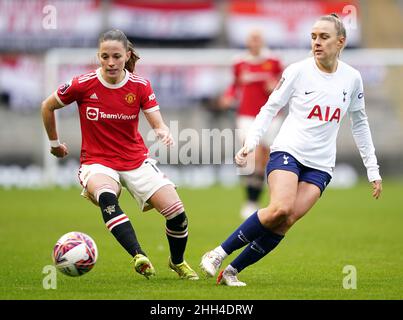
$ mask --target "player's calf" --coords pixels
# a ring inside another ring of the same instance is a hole
[[[138,241],[133,227],[128,217],[124,213],[120,207],[118,201],[117,196],[111,191],[103,192],[99,194],[98,202],[101,209],[103,218],[106,225],[109,230],[114,236],[118,241],[126,250],[132,257],[140,253],[140,254],[145,255]]]
[[[184,254],[186,247],[188,236],[188,222],[187,218],[182,202],[179,200],[170,206],[160,212],[167,218],[166,223],[166,234],[169,245],[171,256],[171,261],[175,264],[181,264],[184,260]]]

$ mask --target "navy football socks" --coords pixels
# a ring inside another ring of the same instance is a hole
[[[234,251],[242,247],[251,242],[265,233],[267,229],[261,224],[257,215],[257,211],[253,214],[238,227],[221,245],[221,246],[228,255]]]
[[[250,243],[241,253],[240,255],[235,258],[233,262],[231,262],[231,266],[235,268],[239,273],[248,266],[258,261],[265,256],[277,246],[284,237],[283,235],[276,234],[272,232],[268,229],[266,229],[266,232],[258,238]]]

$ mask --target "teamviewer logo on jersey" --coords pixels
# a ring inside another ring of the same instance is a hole
[[[87,119],[93,121],[98,121],[99,115],[99,108],[91,107],[87,107],[86,114]]]

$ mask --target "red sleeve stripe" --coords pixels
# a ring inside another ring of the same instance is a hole
[[[124,214],[122,214],[110,220],[106,223],[106,225],[110,232],[116,226],[126,222],[129,221],[128,217]]]

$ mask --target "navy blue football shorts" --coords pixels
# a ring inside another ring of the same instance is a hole
[[[299,180],[297,181],[302,181],[316,185],[322,193],[331,180],[331,176],[326,172],[305,166],[298,161],[290,154],[282,151],[270,153],[270,159],[266,167],[266,176],[268,176],[272,171],[277,169],[282,170],[294,172],[298,176]]]

